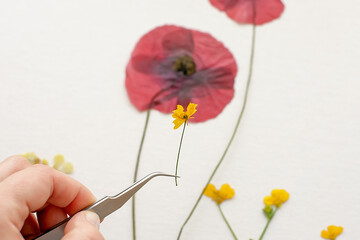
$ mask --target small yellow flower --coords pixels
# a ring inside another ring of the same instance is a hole
[[[49,165],[49,163],[47,159],[43,159],[42,158],[41,163],[45,165]]]
[[[22,154],[20,155],[26,158],[31,164],[36,164],[40,163],[40,158],[33,152],[27,152],[29,153]]]
[[[191,117],[197,110],[196,111],[197,104],[191,103],[191,101],[187,107],[187,111],[185,113],[183,106],[179,105],[177,105],[177,109],[173,111],[172,117],[176,119],[173,122],[175,126],[174,125],[174,129],[176,129],[180,127],[184,122],[187,123],[190,118],[194,118],[192,117]]]
[[[225,200],[233,198],[233,197],[235,193],[234,189],[231,188],[229,184],[225,184],[221,186],[220,190],[217,190],[213,184],[208,184],[203,194],[211,198],[218,204],[222,203]]]
[[[54,162],[53,168],[58,170],[60,167],[64,162],[64,156],[60,154],[56,154],[58,155],[55,155],[53,160]]]
[[[65,162],[62,167],[61,171],[67,174],[71,174],[72,173],[74,169],[73,164],[69,162]]]
[[[55,169],[65,173],[70,174],[74,171],[74,168],[71,162],[65,162],[64,156],[60,154],[58,154],[54,156],[53,163],[54,161],[53,168]],[[27,152],[29,153],[22,154],[20,155],[28,159],[31,164],[40,164],[49,165],[49,161],[46,159],[41,159],[33,152]]]
[[[271,192],[271,196],[266,196],[264,199],[265,206],[266,205],[274,205],[277,207],[279,207],[285,202],[289,199],[289,193],[284,190],[280,189],[275,189]]]
[[[327,227],[327,231],[325,230],[324,229],[321,233],[321,237],[325,239],[334,240],[342,233],[343,229],[343,227],[339,226],[335,226],[331,225]]]

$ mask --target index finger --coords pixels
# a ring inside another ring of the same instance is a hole
[[[84,186],[72,178],[47,166],[41,165],[34,165],[18,172],[8,177],[0,183],[0,194],[1,198],[0,205],[0,236],[4,236],[7,239],[16,239],[23,224],[29,213],[39,210],[47,203],[59,207],[64,208],[65,212],[71,215],[93,203],[96,199],[92,193]]]

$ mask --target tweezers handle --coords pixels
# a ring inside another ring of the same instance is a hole
[[[57,224],[40,235],[34,238],[33,240],[59,240],[63,237],[64,233],[65,227],[67,223],[70,219],[72,217],[70,217]]]

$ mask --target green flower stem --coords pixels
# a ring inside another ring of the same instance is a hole
[[[217,204],[219,210],[224,220],[232,234],[235,240],[239,240],[238,239],[236,235],[230,225],[223,212],[221,208],[220,204]]]
[[[219,167],[223,161],[227,153],[229,148],[233,141],[238,129],[240,123],[244,113],[247,103],[249,89],[252,77],[253,66],[254,60],[255,45],[256,31],[256,27],[254,23],[252,26],[252,35],[251,50],[248,77],[244,96],[243,100],[243,104],[239,115],[232,135],[223,154],[204,187],[196,202],[184,223],[183,224],[178,234],[177,240],[178,239],[179,240],[181,236],[183,230],[189,220],[197,207],[200,201],[207,186],[211,181],[213,178]]]
[[[150,107],[147,111],[147,113],[144,127],[140,144],[137,156],[137,158],[134,175],[133,181],[135,182],[137,181],[137,177],[139,166],[140,158],[144,141],[146,134],[149,121],[151,108]],[[135,210],[135,194],[132,198],[132,221],[133,239],[135,240],[136,238],[136,229]]]
[[[175,176],[179,176],[177,175],[178,169],[179,158],[180,156],[181,148],[183,140],[183,138],[185,130],[187,124],[188,123],[184,122],[184,125],[182,133],[180,142],[179,146],[179,150],[178,151],[176,165]],[[177,179],[177,177],[175,177],[175,182],[176,186],[178,186]]]
[[[267,224],[266,224],[264,229],[259,239],[260,240],[262,240],[264,235],[265,235],[265,231],[266,232],[269,225],[276,212],[278,208],[277,206],[274,211],[268,219]]]
[[[141,140],[138,151],[135,168],[133,182],[137,182],[137,176],[139,167],[140,159],[144,142],[144,141],[146,134],[150,116],[150,112],[156,98],[162,94],[164,92],[170,89],[171,89],[172,85],[169,85],[169,86],[161,90],[155,94],[152,98],[148,107],[145,123],[143,131]],[[137,239],[136,238],[136,229],[135,210],[135,194],[132,198],[132,224],[133,236],[133,240]]]

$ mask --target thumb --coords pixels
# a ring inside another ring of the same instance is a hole
[[[104,238],[100,232],[99,231],[100,220],[98,215],[97,214],[90,211],[83,211],[76,214],[70,219],[65,228],[64,232],[64,236],[61,240],[104,240]]]

